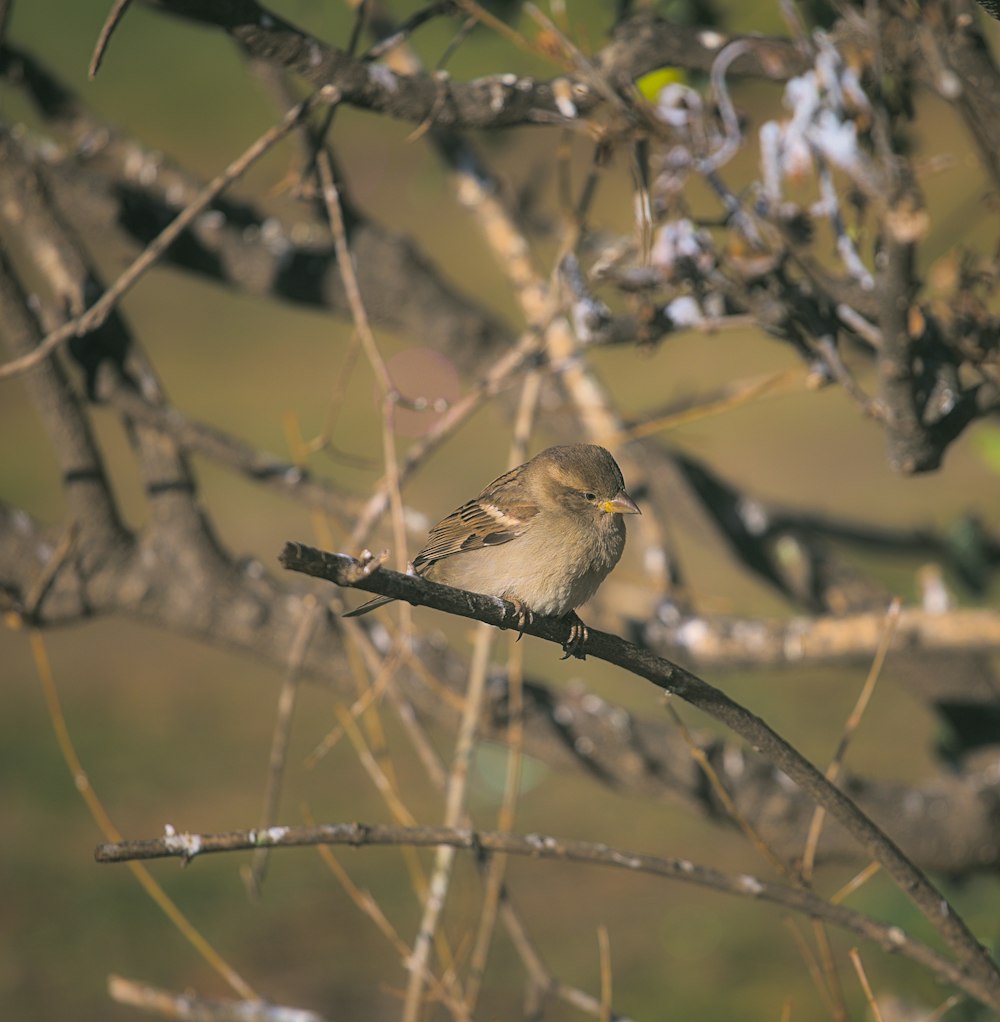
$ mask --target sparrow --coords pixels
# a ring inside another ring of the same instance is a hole
[[[507,600],[515,606],[520,630],[536,615],[567,618],[572,626],[563,657],[578,655],[589,634],[574,610],[591,597],[622,556],[626,537],[623,515],[641,512],[626,490],[621,470],[606,448],[589,444],[553,446],[489,483],[477,497],[466,502],[437,524],[412,563],[416,574],[431,581]],[[343,615],[349,617],[363,614],[392,601],[383,595]]]

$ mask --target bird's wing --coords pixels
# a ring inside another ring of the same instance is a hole
[[[431,530],[427,542],[414,559],[414,568],[419,573],[440,559],[471,550],[504,544],[521,535],[538,512],[537,505],[521,496],[519,501],[515,495],[517,469],[492,482],[480,496],[464,504],[441,521]]]

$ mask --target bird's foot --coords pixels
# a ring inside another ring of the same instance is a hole
[[[589,637],[588,628],[574,611],[571,611],[562,618],[570,624],[570,631],[566,642],[563,647],[564,651],[563,660],[573,656],[583,660],[587,657],[583,649]]]
[[[525,627],[533,622],[534,618],[534,614],[522,601],[515,597],[508,599],[515,609],[515,615],[517,622],[518,637],[516,641],[520,641],[523,636]]]

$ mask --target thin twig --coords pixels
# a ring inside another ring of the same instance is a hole
[[[341,624],[350,639],[349,650],[359,649],[372,679],[347,711],[354,718],[360,717],[384,694],[398,717],[419,759],[432,782],[439,790],[444,790],[445,774],[428,737],[417,719],[412,706],[398,690],[394,683],[395,673],[404,662],[411,667],[418,676],[427,681],[433,678],[408,644],[397,636],[388,654],[383,658],[375,648],[367,631],[351,619],[344,619]],[[306,766],[311,768],[336,742],[343,732],[339,725],[328,733],[307,758]],[[464,702],[438,681],[433,679],[443,699],[459,710]]]
[[[849,1022],[850,1016],[845,1002],[843,990],[835,959],[826,928],[822,920],[814,919],[811,922],[820,965],[822,969],[823,978],[830,995],[830,1000],[834,1022]]]
[[[378,39],[363,53],[363,59],[367,62],[372,62],[380,59],[398,47],[402,46],[417,28],[450,9],[451,5],[450,0],[435,0],[421,8],[385,35]],[[361,7],[363,0],[347,0],[350,7]]]
[[[740,812],[714,767],[676,710],[667,694],[664,704],[668,714],[679,731],[689,750],[691,757],[704,774],[726,813],[739,828],[765,861],[781,875],[793,879],[792,871],[759,834],[744,814]]]
[[[843,360],[841,356],[833,336],[828,333],[817,338],[814,342],[814,346],[828,370],[845,391],[858,405],[866,416],[873,418],[881,418],[884,414],[881,405],[865,392]]]
[[[949,1011],[954,1007],[962,1003],[965,999],[962,994],[953,994],[940,1004],[932,1013],[920,1021],[923,1022],[937,1022]]]
[[[164,1018],[175,1019],[185,1022],[324,1022],[324,1017],[313,1011],[259,1000],[226,1000],[200,997],[188,991],[177,993],[114,975],[108,977],[108,995],[114,1002],[137,1008]]]
[[[352,510],[360,505],[360,499],[329,481],[315,477],[296,459],[290,461],[253,446],[243,439],[212,426],[190,418],[174,405],[167,402],[153,404],[139,391],[116,380],[107,397],[108,402],[118,411],[138,424],[148,426],[172,438],[183,451],[197,453],[250,480],[254,485],[280,493],[343,524],[348,522]]]
[[[850,741],[859,726],[880,675],[890,648],[894,632],[900,616],[901,602],[899,598],[894,598],[889,607],[885,619],[884,630],[863,687],[847,720],[835,753],[826,771],[826,778],[834,784],[839,777]],[[802,868],[803,876],[808,879],[812,876],[816,853],[826,814],[822,806],[817,806],[812,817],[803,856]]]
[[[354,369],[361,346],[359,331],[355,330],[343,356],[327,404],[327,415],[321,431],[306,446],[310,454],[329,448],[340,414],[344,407],[349,381]]]
[[[415,818],[403,802],[392,779],[377,761],[365,742],[359,728],[343,707],[338,707],[337,711],[345,731],[354,746],[359,760],[396,820],[409,827],[417,825]],[[419,899],[427,899],[431,890],[413,846],[403,846],[401,850],[414,891]],[[452,988],[452,1000],[459,1017],[466,1017],[464,999],[454,980],[449,981],[447,973],[441,981]],[[449,946],[443,934],[435,933],[434,939],[443,960],[450,963],[453,957]],[[426,959],[422,967],[425,979],[431,973]],[[410,952],[403,960],[409,962],[414,952]]]
[[[763,397],[778,396],[802,390],[806,373],[802,366],[796,365],[767,375],[730,383],[718,392],[701,398],[696,401],[684,401],[684,407],[674,411],[658,412],[628,426],[614,441],[619,443],[648,436],[730,411]]]
[[[376,379],[383,400],[383,451],[386,462],[386,475],[393,520],[397,559],[402,558],[401,567],[405,565],[405,524],[398,479],[398,466],[393,435],[393,409],[398,394],[374,337],[353,267],[353,259],[348,243],[339,195],[328,153],[324,151],[318,154],[317,161],[325,202],[336,249],[338,265],[360,341]]]
[[[520,783],[524,733],[523,720],[523,657],[521,647],[515,638],[508,646],[507,686],[509,699],[507,737],[507,756],[504,792],[497,822],[497,829],[503,832],[513,830],[516,805]],[[466,988],[466,1003],[471,1013],[475,1008],[497,917],[497,910],[506,867],[506,856],[493,856],[488,863],[480,920],[473,945]],[[534,369],[526,375],[516,416],[508,463],[511,469],[526,460],[529,440],[535,423],[541,389],[542,375]]]
[[[398,933],[373,896],[370,891],[358,887],[327,845],[317,845],[317,851],[323,861],[336,878],[347,895],[359,910],[370,919],[379,931],[389,942],[403,961],[410,956],[411,950]],[[456,1018],[463,1017],[451,994],[436,975],[428,974],[427,979],[429,985],[445,1004],[449,1006]]]
[[[787,917],[784,922],[805,965],[810,978],[821,998],[825,1007],[833,1018],[835,1007],[827,984],[824,979],[823,973],[819,962],[812,948],[800,930],[795,919]]]
[[[368,747],[353,717],[343,706],[338,706],[336,710],[342,729],[354,746],[357,757],[394,818],[405,826],[416,826],[416,819],[403,802],[393,781],[379,764]]]
[[[848,953],[863,991],[874,1022],[883,1022],[883,1017],[879,1008],[878,1003],[867,977],[858,949],[853,947]]]
[[[465,706],[459,727],[446,794],[445,827],[455,827],[463,815],[472,753],[474,748],[475,732],[480,716],[488,671],[488,664],[494,631],[483,624],[477,629]],[[456,850],[449,846],[440,846],[437,853],[429,891],[411,958],[407,962],[407,968],[411,971],[402,1018],[404,1022],[417,1022],[430,948],[447,895]]]
[[[354,267],[353,256],[349,246],[339,190],[334,177],[332,161],[326,148],[317,151],[316,162],[323,198],[333,237],[339,270],[359,340],[374,374],[381,396],[382,428],[382,446],[397,564],[402,569],[406,564],[406,526],[400,485],[395,437],[395,414],[399,393],[392,381],[372,330]],[[384,768],[387,773],[392,771],[376,703],[372,703],[362,719],[378,749],[384,750]],[[399,611],[401,635],[396,639],[404,653],[410,648],[411,608],[400,604]]]
[[[597,1015],[600,1001],[589,993],[565,983],[547,970],[525,931],[524,925],[503,884],[503,864],[508,857],[501,852],[488,857],[480,934],[489,927],[489,900],[492,886],[495,880],[500,916],[507,933],[532,981],[539,989],[589,1014]],[[509,831],[513,825],[513,801],[519,787],[520,759],[518,753],[524,738],[522,661],[524,648],[511,637],[511,654],[508,659],[508,682],[510,705],[508,709],[508,768],[504,799],[498,818],[498,830]],[[387,686],[387,695],[404,725],[430,781],[437,790],[445,791],[447,776],[434,749],[408,703],[397,698],[393,686]],[[374,677],[382,677],[385,666],[364,629],[348,618],[341,624],[358,632],[352,643],[360,648]],[[428,672],[419,658],[411,654],[407,662],[423,679],[461,712],[465,704]],[[473,994],[482,978],[476,974],[476,949],[475,944],[470,960],[466,999],[471,1014],[474,1002]],[[471,825],[466,813],[460,823],[464,828]],[[617,1016],[621,1022],[627,1022],[624,1016]],[[485,948],[481,953],[485,964]],[[349,712],[356,716],[353,706]]]
[[[600,978],[601,1000],[599,1018],[601,1022],[611,1022],[612,1014],[612,998],[613,984],[609,934],[606,925],[600,924],[597,931],[600,967]]]
[[[292,719],[301,676],[301,671],[310,640],[322,614],[322,608],[314,595],[306,594],[302,600],[302,615],[298,630],[291,643],[286,674],[279,696],[259,825],[263,830],[277,821],[284,771],[286,766]],[[269,854],[267,849],[259,849],[254,853],[250,865],[244,873],[244,880],[251,895],[259,898],[262,889]]]
[[[506,751],[507,755],[504,793],[497,819],[497,829],[501,832],[509,832],[513,830],[516,803],[520,784],[524,733],[523,716],[523,648],[512,638],[508,648],[507,685],[509,703]],[[495,855],[490,857],[486,866],[483,899],[479,923],[473,945],[466,984],[466,1002],[470,1013],[474,1013],[483,978],[501,899],[507,863],[507,855]]]
[[[516,48],[540,58],[546,62],[561,63],[569,71],[568,63],[557,61],[549,48],[529,40],[515,29],[473,0],[457,0],[458,6],[478,21],[486,25],[513,44]]]
[[[337,255],[338,266],[359,338],[377,382],[382,400],[382,445],[397,565],[403,569],[406,564],[406,537],[405,518],[401,494],[394,431],[395,406],[399,396],[375,339],[361,294],[348,242],[338,190],[328,152],[322,149],[317,155],[317,163],[323,194]],[[411,620],[409,608],[400,606],[401,623],[404,633],[409,633]]]
[[[826,771],[826,776],[832,783],[836,783],[843,765],[850,739],[857,730],[871,697],[888,653],[895,624],[898,620],[901,602],[897,597],[891,603],[887,613],[884,634],[877,650],[864,685],[848,719],[833,758]],[[837,1022],[846,1022],[848,1015],[842,988],[827,933],[821,921],[813,920],[813,928],[821,962],[834,1009],[834,1017]],[[802,867],[802,874],[807,881],[812,877],[816,853],[826,813],[822,806],[816,806],[808,833]]]
[[[416,826],[416,820],[402,801],[394,782],[387,774],[368,748],[356,724],[343,707],[338,707],[338,715],[362,765],[367,772],[395,818],[405,826]],[[432,890],[432,884],[427,881],[414,847],[403,847],[402,852],[414,891],[419,899],[428,899]],[[450,972],[446,971],[440,982],[450,990],[448,1004],[457,1019],[468,1019],[462,993]],[[435,932],[433,939],[441,957],[450,967],[453,957],[445,935]],[[422,965],[424,981],[433,974],[426,959]],[[408,963],[413,959],[414,950],[409,950],[402,960]]]
[[[874,860],[861,870],[849,881],[840,888],[830,899],[833,904],[840,904],[855,891],[859,889],[881,870],[881,864]]]
[[[518,372],[538,356],[544,345],[537,331],[528,331],[514,346],[503,354],[469,393],[455,403],[433,423],[424,435],[409,447],[399,468],[399,481],[401,486],[438,446],[488,400],[499,394]],[[351,536],[352,547],[359,548],[367,542],[389,500],[388,478],[379,482],[358,518]]]
[[[987,1004],[996,1004],[997,996],[963,966],[952,961],[893,926],[846,907],[833,905],[811,891],[745,874],[730,874],[684,860],[639,854],[596,843],[558,838],[540,834],[517,835],[463,828],[429,827],[412,828],[375,824],[341,823],[212,834],[189,834],[163,838],[103,844],[97,847],[94,858],[101,863],[165,857],[182,857],[254,848],[264,845],[277,849],[318,845],[345,845],[349,847],[409,845],[416,847],[446,846],[476,852],[503,853],[562,862],[586,863],[677,880],[755,900],[769,902],[806,915],[819,918],[914,961]]]
[[[397,647],[390,654],[379,662],[375,676],[346,711],[354,719],[360,718],[367,708],[385,692],[403,659],[403,653]],[[305,769],[313,769],[335,746],[344,734],[343,725],[337,724],[323,737],[305,759],[304,764]],[[351,633],[352,627],[363,633],[355,621],[348,619],[344,624],[352,641],[348,645],[351,650],[357,645],[353,640],[362,638]],[[373,648],[372,653],[377,657]]]
[[[95,78],[103,60],[104,55],[112,35],[133,0],[115,0],[113,5],[102,27],[89,65],[88,72],[90,79]]]
[[[37,576],[28,589],[23,600],[22,619],[29,623],[33,620],[60,571],[67,563],[76,546],[79,530],[78,523],[72,520],[64,530],[55,548]]]

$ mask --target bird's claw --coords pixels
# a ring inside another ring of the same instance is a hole
[[[533,622],[534,618],[533,612],[520,600],[516,598],[512,598],[508,601],[514,606],[517,623],[518,636],[516,641],[520,641],[523,636],[525,627]]]
[[[565,660],[572,656],[582,659],[587,658],[583,648],[587,643],[589,636],[588,628],[575,612],[571,611],[565,618],[570,624],[570,630],[569,635],[563,647],[564,653],[560,659]]]
[[[562,618],[570,624],[570,632],[563,647],[564,653],[562,659],[567,659],[572,656],[581,659],[587,658],[583,650],[589,638],[589,632],[587,627],[573,610]],[[534,614],[520,599],[508,597],[508,602],[514,606],[514,613],[517,623],[518,636],[516,641],[520,641],[523,636],[525,627],[534,622]]]

